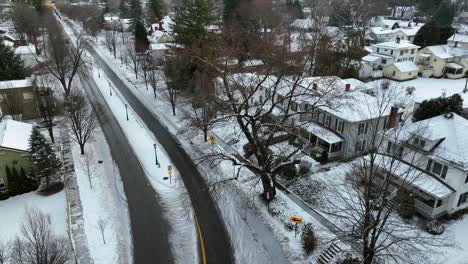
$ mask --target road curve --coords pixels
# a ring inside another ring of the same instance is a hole
[[[190,157],[166,128],[161,124],[156,116],[131,92],[127,86],[105,62],[91,46],[89,51],[114,85],[125,97],[129,104],[155,136],[167,153],[179,172],[188,191],[195,212],[199,223],[201,235],[203,239],[206,256],[206,263],[219,264],[217,263],[227,264],[234,263],[234,257],[228,233],[215,203],[207,189],[207,185],[204,179],[197,169],[196,166]],[[199,253],[200,260],[203,264],[202,252]]]
[[[128,204],[131,225],[133,248],[133,262],[137,264],[174,263],[169,244],[169,226],[163,217],[162,210],[159,204],[157,194],[151,186],[139,161],[132,149],[125,135],[110,109],[107,105],[104,98],[100,93],[94,81],[84,74],[80,74],[81,82],[93,104],[101,106],[104,113],[104,117],[100,123],[110,149],[113,158],[116,162],[120,172]]]

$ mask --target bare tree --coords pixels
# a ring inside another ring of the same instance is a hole
[[[25,41],[27,40],[34,44],[36,54],[39,54],[38,45],[38,39],[41,34],[40,28],[41,26],[41,20],[36,10],[25,2],[14,2],[10,13],[10,17],[12,20],[16,31],[20,39]]]
[[[88,177],[89,184],[91,189],[93,188],[92,179],[93,178],[95,177],[96,169],[97,169],[95,156],[94,155],[93,153],[85,153],[82,158],[81,160],[86,174]]]
[[[140,54],[137,52],[136,47],[134,42],[130,43],[129,42],[127,46],[126,44],[126,57],[128,57],[132,63],[132,68],[135,74],[135,78],[138,79],[138,74],[140,67]]]
[[[34,80],[33,89],[35,99],[38,107],[39,113],[47,129],[52,142],[54,144],[53,122],[55,117],[58,113],[57,103],[52,86],[51,76],[45,75],[36,75]]]
[[[83,67],[87,65],[83,55],[85,51],[86,42],[82,36],[77,36],[75,40],[72,42],[66,39],[61,27],[56,20],[52,17],[47,25],[49,45],[49,51],[47,54],[45,66],[49,73],[57,79],[61,84],[64,90],[66,96],[70,95],[74,78],[78,72]]]
[[[7,263],[9,259],[8,250],[9,252],[9,245],[0,240],[0,264],[7,264]]]
[[[114,58],[116,58],[116,53],[118,41],[117,35],[118,33],[116,28],[112,24],[105,32],[105,37],[106,45],[110,52],[113,54]]]
[[[157,60],[151,57],[149,57],[148,70],[148,76],[149,82],[153,90],[154,97],[156,100],[157,96],[157,92],[159,81],[162,81],[163,77],[159,66],[160,62]]]
[[[79,91],[74,91],[70,96],[70,97],[65,108],[65,119],[66,117],[65,127],[72,135],[72,139],[80,146],[81,154],[82,155],[86,154],[84,149],[85,145],[92,136],[95,129],[100,125],[98,120],[102,112],[98,109],[94,109],[88,101],[86,97]]]
[[[21,236],[17,237],[13,242],[10,256],[11,256],[11,264],[65,264],[70,262],[70,251],[69,242],[64,238],[55,236],[51,231],[50,222],[50,216],[36,209],[28,209],[26,212],[26,217],[21,229]]]
[[[101,236],[104,244],[106,244],[105,235],[105,231],[107,227],[107,221],[101,218],[100,217],[97,223],[97,226],[100,232],[101,232]]]
[[[23,101],[23,97],[22,93],[19,92],[12,88],[7,90],[3,93],[1,100],[1,103],[3,111],[3,114],[12,116],[13,120],[21,120],[21,117],[23,113],[24,108]]]

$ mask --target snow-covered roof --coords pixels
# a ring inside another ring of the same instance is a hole
[[[461,69],[465,68],[461,65],[457,63],[453,62],[449,63],[446,64],[451,68],[456,69]]]
[[[385,29],[381,27],[371,27],[370,30],[371,33],[378,35],[382,35],[391,34],[392,32],[392,30],[390,29]]]
[[[453,35],[449,38],[448,37],[448,41],[459,42],[464,43],[468,43],[468,34],[461,34],[457,33]]]
[[[307,131],[317,136],[328,143],[331,144],[342,142],[344,141],[344,139],[331,130],[318,124],[311,122],[307,122],[301,125],[301,127]]]
[[[15,54],[18,55],[31,54],[35,54],[35,46],[33,45],[28,45],[26,46],[18,46],[15,50]]]
[[[438,198],[443,198],[450,194],[454,192],[453,190],[443,183],[431,176],[411,166],[406,163],[399,161],[394,158],[387,156],[377,154],[375,158],[374,164],[379,167],[389,172],[393,175],[399,178],[403,181],[427,193],[435,196]],[[365,158],[369,158],[367,155]]]
[[[409,28],[402,28],[394,29],[393,31],[394,33],[401,32],[407,36],[415,36],[418,31],[419,31],[420,27],[411,27]]]
[[[434,159],[456,164],[466,171],[468,171],[468,153],[466,150],[466,146],[468,146],[468,137],[466,136],[468,129],[468,120],[456,114],[452,114],[450,115],[442,115],[420,121],[403,126],[398,133],[397,139],[401,141],[405,141],[411,138],[415,134],[423,138],[433,141],[440,141],[430,155]]]
[[[264,65],[263,61],[259,59],[250,59],[252,60],[247,60],[242,63],[243,66],[246,67],[251,67],[260,66]]]
[[[370,55],[367,55],[362,58],[363,61],[370,62],[374,62],[379,60],[382,58],[379,56],[377,56],[374,54]]]
[[[305,18],[307,19],[298,19],[294,20],[291,24],[291,27],[299,29],[306,30],[313,28],[314,24],[314,20],[310,18]]]
[[[5,148],[23,151],[28,151],[29,147],[29,139],[33,129],[33,125],[8,119],[4,119],[4,120],[0,122],[0,147]]]
[[[411,61],[405,61],[403,62],[398,62],[391,64],[394,66],[401,72],[404,73],[416,71],[419,71],[419,69],[415,63]]]
[[[344,82],[351,85],[351,89],[353,89],[353,90],[363,85],[364,83],[361,81],[357,79],[353,78],[348,78],[343,80]]]
[[[150,50],[167,50],[171,48],[171,46],[165,43],[157,43],[155,44],[150,44]]]
[[[32,87],[32,84],[31,80],[27,79],[22,79],[24,80],[14,80],[4,81],[0,81],[0,89],[12,89],[19,88]]]
[[[442,59],[449,59],[455,57],[468,57],[468,48],[460,47],[454,47],[447,45],[436,45],[434,46],[429,46],[425,48],[429,51],[434,55]]]
[[[14,45],[14,43],[10,41],[6,40],[2,40],[2,44],[5,46],[9,47],[13,47]]]
[[[419,48],[420,46],[415,45],[408,41],[401,40],[399,43],[396,41],[392,41],[380,43],[372,45],[374,47],[380,48],[399,49]]]

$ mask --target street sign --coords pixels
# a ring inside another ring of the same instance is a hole
[[[210,144],[213,145],[215,144],[216,140],[215,136],[211,135],[209,138]]]
[[[303,220],[302,218],[292,216],[290,219],[291,222],[298,224],[302,224]]]
[[[168,175],[172,175],[172,171],[168,171]]]

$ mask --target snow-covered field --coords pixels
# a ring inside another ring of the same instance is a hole
[[[25,218],[26,210],[29,208],[34,209],[38,209],[44,213],[50,215],[51,223],[50,225],[54,234],[67,237],[67,224],[66,220],[67,216],[66,211],[67,206],[66,203],[65,192],[63,189],[61,192],[48,196],[43,196],[33,192],[15,196],[3,201],[0,201],[0,240],[4,242],[13,240],[16,236],[21,234],[21,226]]]
[[[87,144],[85,149],[86,155],[80,155],[80,150],[78,144],[73,144],[72,149],[72,154],[74,162],[75,176],[76,174],[83,209],[84,227],[89,249],[94,263],[99,264],[131,263],[131,256],[132,252],[131,241],[131,234],[127,204],[123,188],[118,169],[113,160],[102,131],[99,128],[94,134],[92,141]],[[101,227],[104,234],[104,241],[101,232]],[[97,163],[100,159],[103,163]]]

